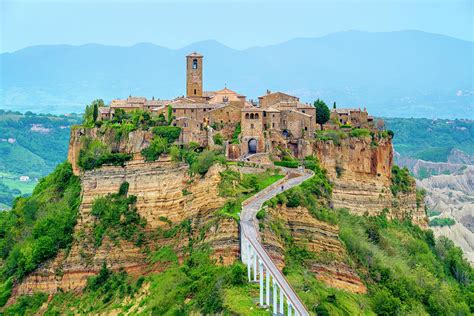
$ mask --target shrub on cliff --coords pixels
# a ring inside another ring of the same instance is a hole
[[[119,193],[109,194],[106,196],[96,198],[93,203],[91,213],[96,219],[93,228],[93,232],[95,239],[95,246],[99,248],[105,235],[109,236],[113,240],[120,238],[128,241],[132,241],[139,245],[143,242],[144,238],[143,228],[145,227],[146,221],[140,217],[135,206],[136,196],[127,196],[128,186],[122,184]]]
[[[368,129],[360,128],[355,128],[349,132],[349,136],[351,137],[362,138],[366,137],[370,137],[371,135],[370,131]]]
[[[81,138],[82,143],[82,147],[80,150],[77,165],[83,170],[92,170],[101,166],[105,164],[120,165],[124,165],[125,162],[131,160],[132,156],[131,154],[123,153],[112,153],[108,147],[103,143],[99,140],[88,137]]]
[[[21,279],[28,273],[32,271],[40,264],[46,260],[55,256],[60,249],[65,249],[69,247],[73,238],[73,230],[76,220],[77,212],[80,202],[80,183],[79,178],[73,175],[71,165],[66,162],[57,167],[53,173],[40,180],[31,197],[16,199],[12,210],[0,212],[0,254],[2,259],[0,281],[4,282],[11,277],[17,280]]]
[[[181,132],[181,128],[180,127],[172,126],[156,126],[158,127],[154,127],[152,131],[154,135],[155,135],[159,137],[165,138],[169,144],[171,144],[175,142],[179,137]]]
[[[166,138],[161,137],[159,136],[155,136],[150,144],[150,146],[142,150],[141,154],[145,159],[145,161],[153,161],[157,160],[160,156],[160,155],[165,154],[169,152],[169,144]]]
[[[414,186],[414,180],[411,176],[408,169],[406,167],[402,168],[398,166],[394,165],[391,172],[391,191],[394,197],[395,197],[401,192],[406,194],[413,190]]]

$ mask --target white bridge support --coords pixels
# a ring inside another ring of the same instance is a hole
[[[259,284],[259,305],[264,308],[270,307],[273,315],[297,315],[308,315],[302,303],[297,299],[295,303],[289,298],[292,294],[295,296],[294,292],[287,293],[289,284],[281,285],[278,277],[276,277],[272,269],[268,267],[263,259],[259,257],[258,253],[252,245],[246,238],[242,242],[242,259],[247,266],[249,282],[254,282]],[[300,311],[294,308],[294,304],[300,307]],[[255,262],[259,263],[256,266]]]
[[[259,284],[259,305],[263,308],[271,308],[273,315],[305,316],[310,315],[301,301],[284,276],[274,263],[261,244],[258,231],[258,222],[256,218],[256,214],[260,209],[265,201],[271,198],[281,192],[301,183],[313,175],[311,171],[307,172],[301,171],[303,174],[289,176],[287,170],[287,176],[283,179],[262,191],[244,202],[242,208],[240,226],[241,256],[242,261],[247,267],[247,276],[249,282],[254,282]]]

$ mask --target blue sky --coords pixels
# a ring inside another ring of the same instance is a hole
[[[172,48],[179,48],[197,41],[215,39],[233,48],[242,49],[253,46],[270,45],[298,37],[316,37],[339,31],[353,30],[374,31],[418,30],[447,35],[466,40],[473,40],[474,0],[361,0],[315,0],[311,1],[253,0],[228,1],[222,0],[193,1],[189,0],[174,1],[146,0],[137,1],[85,0],[42,1],[34,0],[0,0],[0,52],[11,52],[28,46],[44,44],[69,44],[78,45],[88,43],[96,43],[114,45],[132,45],[139,42],[148,42]]]

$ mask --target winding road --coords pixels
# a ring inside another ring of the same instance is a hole
[[[242,212],[240,216],[241,220],[241,240],[247,240],[255,250],[258,256],[263,262],[265,266],[276,281],[288,300],[292,305],[295,310],[297,315],[310,315],[305,307],[282,273],[273,262],[271,258],[262,245],[258,227],[258,221],[255,216],[261,208],[264,202],[270,199],[280,193],[300,184],[314,175],[312,171],[307,170],[303,172],[289,169],[284,169],[286,174],[285,178],[277,182],[263,190],[256,195],[243,202]]]

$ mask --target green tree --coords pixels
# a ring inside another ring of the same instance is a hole
[[[333,109],[336,109],[336,102],[334,100],[333,105]]]
[[[93,105],[93,122],[96,122],[98,117],[98,105],[99,104],[95,103]]]
[[[322,130],[323,123],[324,124],[329,120],[330,116],[330,111],[328,107],[325,102],[319,99],[318,99],[314,102],[314,106],[316,109],[316,121],[319,125],[320,124]]]
[[[174,118],[173,114],[173,110],[171,105],[168,105],[167,112],[168,125],[172,125],[171,124]]]

